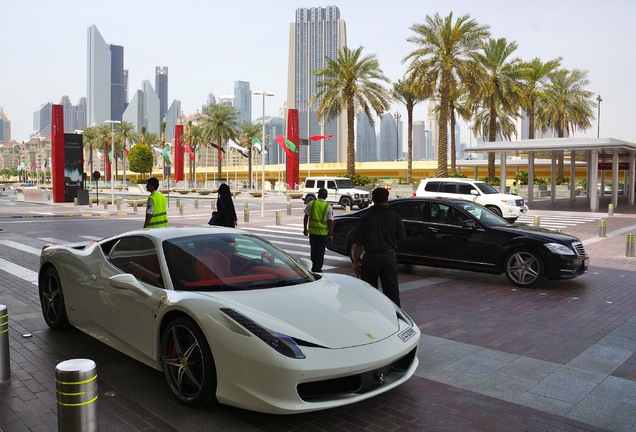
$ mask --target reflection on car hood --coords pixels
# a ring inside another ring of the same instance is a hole
[[[340,348],[363,345],[379,341],[398,331],[398,322],[393,304],[383,294],[358,279],[348,276],[332,274],[314,282],[287,287],[248,291],[205,293],[200,294],[218,299],[264,327],[305,341],[331,348]]]
[[[571,235],[557,232],[549,229],[531,226],[520,223],[516,223],[500,227],[493,227],[493,229],[500,229],[509,232],[516,232],[522,235],[528,235],[550,239],[562,242],[567,242],[576,241],[579,239]]]

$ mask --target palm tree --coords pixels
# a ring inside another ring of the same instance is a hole
[[[103,152],[104,171],[102,178],[110,179],[110,173],[106,170],[109,150],[112,144],[112,125],[104,124],[97,127],[97,148],[102,148]],[[112,166],[109,168],[112,169]]]
[[[94,171],[94,164],[93,153],[94,149],[98,148],[102,145],[99,140],[99,127],[89,127],[83,130],[83,144],[89,151],[89,161],[91,176]]]
[[[489,36],[488,26],[479,25],[474,19],[470,19],[469,15],[462,16],[453,21],[452,11],[447,17],[443,18],[438,14],[427,16],[424,24],[415,24],[409,28],[417,34],[406,39],[419,47],[407,56],[404,61],[412,60],[407,72],[415,79],[415,85],[427,86],[432,82],[439,91],[440,111],[439,122],[437,176],[442,177],[448,176],[447,163],[448,159],[447,152],[448,131],[447,126],[449,115],[449,94],[453,76],[458,77],[461,68],[471,61],[470,55],[479,49],[484,38]]]
[[[536,125],[535,121],[537,100],[544,97],[545,89],[549,82],[548,78],[549,74],[556,70],[560,65],[562,58],[560,57],[544,63],[537,57],[528,62],[524,62],[521,66],[522,70],[521,75],[522,82],[521,89],[523,97],[522,101],[522,105],[528,115],[529,139],[534,139],[535,135]]]
[[[412,138],[413,122],[413,110],[415,105],[429,97],[431,92],[420,86],[415,86],[412,81],[398,80],[393,86],[392,94],[394,99],[404,104],[407,111],[407,143],[407,181],[410,185],[412,182],[412,164],[413,142]]]
[[[236,140],[238,133],[238,115],[237,111],[234,107],[225,105],[210,105],[203,108],[201,124],[203,130],[203,134],[207,143],[218,149],[219,152],[225,152],[224,146],[226,146],[229,140]],[[222,175],[222,159],[219,157],[218,170],[218,178],[221,179]]]
[[[589,83],[586,71],[575,69],[571,71],[564,69],[559,69],[549,74],[549,83],[545,92],[545,97],[538,102],[538,111],[539,123],[544,130],[549,129],[554,130],[559,138],[563,138],[567,134],[574,133],[577,128],[585,130],[590,127],[593,116],[593,109],[596,105],[592,98],[593,92],[584,89]],[[563,153],[562,149],[559,153],[559,159],[557,177],[563,178]]]
[[[520,84],[523,71],[521,59],[511,57],[518,45],[503,38],[496,39],[490,38],[482,45],[482,51],[473,54],[476,68],[471,71],[474,76],[473,85],[471,89],[471,100],[477,105],[482,107],[487,111],[482,113],[480,122],[488,121],[487,135],[489,142],[496,142],[498,130],[505,131],[504,126],[511,116],[516,117],[522,102],[522,93]],[[495,175],[495,153],[488,153],[488,176],[490,182],[494,181]],[[504,134],[502,138],[509,138]]]
[[[472,111],[468,99],[468,89],[459,83],[453,81],[449,93],[449,126],[451,133],[450,145],[451,145],[450,151],[451,161],[450,163],[451,173],[457,173],[456,162],[456,138],[455,129],[457,116],[464,120],[468,121],[472,116]]]
[[[354,122],[357,111],[363,111],[367,116],[373,126],[372,108],[378,116],[388,110],[390,97],[388,92],[379,82],[390,82],[383,74],[375,55],[362,56],[363,47],[352,49],[344,47],[339,51],[336,59],[326,58],[327,65],[323,68],[316,69],[313,74],[319,77],[316,85],[317,93],[309,100],[309,106],[319,101],[317,116],[328,121],[338,118],[342,111],[346,111],[347,135],[347,175],[355,175],[355,139]]]
[[[122,157],[125,162],[125,156],[128,143],[134,143],[138,142],[140,138],[140,134],[136,131],[136,127],[132,122],[122,121],[118,126],[116,130],[115,137],[116,144],[123,143],[121,153],[118,152]],[[126,167],[124,161],[123,174],[124,182],[126,178]]]
[[[239,145],[245,147],[248,151],[249,168],[248,169],[249,180],[248,182],[250,190],[252,186],[252,173],[253,169],[252,166],[253,162],[252,160],[253,146],[252,142],[255,138],[259,140],[264,147],[265,138],[262,135],[262,124],[258,123],[245,122],[241,122],[239,126]],[[264,150],[263,146],[262,150]]]

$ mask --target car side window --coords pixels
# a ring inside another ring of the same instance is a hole
[[[331,189],[335,190],[336,189],[336,185],[335,181],[331,180],[330,179],[327,183],[327,189]]]
[[[473,186],[469,184],[459,184],[459,194],[470,195],[471,195],[472,190],[475,190]]]
[[[110,252],[109,260],[112,264],[123,272],[132,274],[138,279],[144,282],[157,286],[163,286],[163,282],[156,248],[151,240],[145,237],[139,236],[123,237],[114,245]]]
[[[307,180],[305,184],[305,187],[308,188],[314,188],[315,180]]]
[[[422,221],[422,216],[421,203],[416,201],[410,202],[406,202],[402,202],[396,203],[390,205],[389,208],[399,214],[402,219],[403,220]]]
[[[441,191],[447,193],[453,193],[453,194],[457,193],[457,185],[454,183],[443,183]]]
[[[425,186],[425,191],[436,192],[438,192],[441,184],[441,182],[427,182]]]
[[[325,181],[323,180],[317,180],[316,183],[316,189],[323,188],[324,188]]]

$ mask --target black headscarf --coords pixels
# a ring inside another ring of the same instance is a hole
[[[218,187],[217,214],[218,225],[230,227],[234,227],[237,220],[237,218],[230,189],[227,184],[223,183]]]

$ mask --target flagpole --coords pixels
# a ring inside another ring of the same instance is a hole
[[[265,140],[265,96],[273,96],[276,94],[262,90],[253,92],[254,95],[262,95],[262,133],[263,143]],[[264,217],[264,204],[265,186],[264,188],[265,180],[265,166],[264,155],[261,150],[262,173],[261,184],[262,184],[261,197],[261,217]]]

